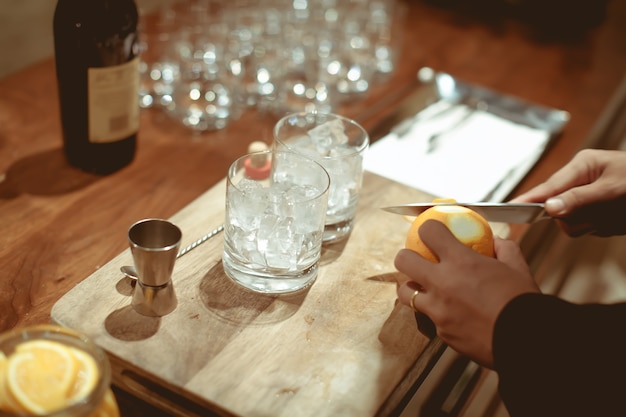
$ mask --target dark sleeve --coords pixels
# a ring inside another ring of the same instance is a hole
[[[541,294],[524,294],[512,300],[502,311],[495,324],[493,347],[495,369],[499,376],[499,391],[511,417],[540,416],[626,416],[626,303],[606,305],[596,304],[579,305],[570,303],[553,296]]]

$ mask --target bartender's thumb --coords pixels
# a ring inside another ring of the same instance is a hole
[[[424,243],[440,260],[447,257],[448,253],[455,253],[460,249],[458,248],[465,249],[465,247],[442,222],[434,220],[428,220],[421,225],[418,232],[420,237]]]
[[[545,208],[548,214],[554,217],[566,217],[578,209],[584,206],[601,201],[605,198],[604,193],[601,192],[601,187],[596,183],[584,185],[572,188],[556,196],[548,198],[545,202]]]

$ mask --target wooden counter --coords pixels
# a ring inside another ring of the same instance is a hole
[[[224,130],[202,134],[192,134],[155,109],[143,111],[136,160],[125,169],[106,177],[90,175],[69,167],[63,158],[54,62],[52,58],[0,80],[0,271],[0,331],[30,324],[48,322],[52,306],[73,287],[111,260],[126,248],[125,234],[128,226],[138,219],[148,217],[169,218],[220,181],[231,161],[242,154],[253,139],[271,142],[271,129],[276,117],[251,111]],[[343,107],[340,112],[361,122],[376,138],[403,100],[415,107],[416,71],[423,66],[446,72],[464,80],[531,101],[570,112],[571,120],[560,138],[518,188],[524,190],[540,182],[568,160],[583,145],[598,119],[609,104],[626,71],[626,7],[623,1],[609,1],[607,19],[586,37],[577,41],[540,41],[516,21],[502,20],[489,25],[416,1],[408,1],[400,66],[387,83],[374,86],[366,98]],[[121,393],[118,397],[126,416],[157,415],[139,401]]]

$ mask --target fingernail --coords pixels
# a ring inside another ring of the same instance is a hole
[[[548,212],[554,215],[560,215],[565,213],[565,205],[562,199],[558,198],[549,198],[545,203],[545,207]]]

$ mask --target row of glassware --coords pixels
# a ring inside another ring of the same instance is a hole
[[[292,111],[313,111],[333,112],[342,102],[361,98],[367,94],[372,84],[386,80],[394,70],[400,40],[395,29],[401,25],[402,9],[400,0],[187,0],[162,9],[154,21],[143,22],[142,34],[140,105],[145,108],[161,107],[191,129],[204,131],[223,128],[249,108],[281,114]]]

